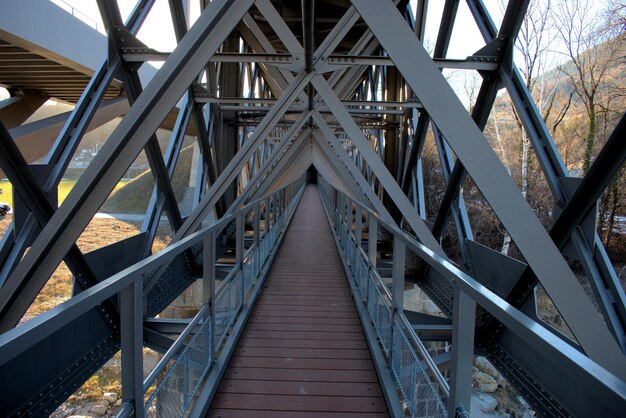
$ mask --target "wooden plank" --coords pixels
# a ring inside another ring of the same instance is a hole
[[[240,340],[240,346],[246,347],[291,348],[303,348],[320,349],[324,348],[331,349],[367,349],[367,345],[365,341],[347,340],[322,340],[300,339],[270,339],[254,338],[248,336]]]
[[[302,314],[319,312],[334,313],[344,313],[348,312],[353,313],[354,311],[350,305],[346,304],[342,306],[315,306],[307,307],[299,305],[293,305],[287,306],[268,303],[261,303],[257,302],[257,309],[263,309],[263,311],[276,312],[276,311],[283,312],[283,315],[289,315],[297,313],[304,313]]]
[[[315,348],[316,349],[308,348],[276,347],[264,347],[239,345],[235,353],[236,356],[263,357],[290,358],[344,359],[370,359],[369,350],[347,349]]]
[[[374,370],[373,362],[369,359],[358,360],[352,359],[335,359],[303,358],[295,358],[287,357],[283,358],[265,357],[246,357],[234,356],[231,360],[230,364],[237,367],[264,368],[304,369],[327,370],[337,371],[346,370]]]
[[[294,324],[282,323],[284,324],[276,323],[264,323],[255,321],[248,324],[247,328],[252,331],[283,331],[306,332],[332,332],[353,333],[361,331],[360,325],[347,324],[334,324],[322,323],[314,324],[298,323]]]
[[[237,409],[286,411],[335,412],[385,412],[387,410],[383,397],[378,397],[365,398],[359,397],[323,396],[306,396],[274,395],[268,396],[252,394],[234,394],[218,393],[213,403],[215,408],[223,408],[236,407]]]
[[[262,315],[257,313],[253,318],[249,319],[250,323],[275,324],[298,324],[321,325],[331,324],[334,325],[360,325],[359,319],[354,317],[343,318],[331,317],[296,317],[284,316],[286,317]]]
[[[208,416],[217,417],[378,417],[388,416],[374,367],[341,263],[316,188],[308,187],[296,212],[225,374]]]
[[[217,418],[275,418],[279,417],[284,418],[381,418],[388,417],[388,413],[358,413],[328,412],[318,411],[314,412],[292,411],[254,411],[239,409],[214,409],[209,412],[208,417]]]
[[[256,394],[279,395],[299,395],[322,396],[343,396],[366,397],[378,397],[382,396],[379,385],[375,383],[356,383],[352,382],[348,383],[338,382],[282,382],[255,380],[241,380],[225,379],[222,382],[218,391],[224,393],[237,393]]]
[[[224,377],[226,379],[242,379],[280,381],[308,381],[331,382],[379,382],[375,371],[367,371],[345,370],[340,373],[330,370],[312,370],[276,368],[272,369],[262,368],[243,368],[230,365]]]
[[[358,340],[365,341],[362,332],[354,333],[326,332],[318,332],[314,331],[308,332],[280,331],[274,331],[248,330],[245,335],[248,337],[259,338],[293,339],[301,339],[334,340]]]

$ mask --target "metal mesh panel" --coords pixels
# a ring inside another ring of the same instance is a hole
[[[402,315],[401,311],[392,316],[391,302],[382,282],[375,271],[369,269],[369,263],[367,258],[360,250],[352,233],[342,221],[340,215],[332,206],[328,199],[325,190],[322,190],[322,201],[327,212],[331,215],[342,256],[348,263],[351,272],[350,278],[359,290],[375,331],[388,361],[388,366],[397,386],[408,415],[414,417],[447,417],[447,411],[437,387],[433,382],[427,372],[425,362],[418,356],[419,351],[415,345],[419,343],[412,338],[418,338],[405,327],[405,318],[395,315]]]
[[[390,350],[391,311],[385,300],[378,283],[372,272],[370,276],[367,309],[371,319],[372,319],[374,328],[379,338],[384,350]]]
[[[244,295],[247,295],[252,287],[252,285],[258,274],[258,269],[257,265],[259,252],[258,247],[255,247],[248,255],[243,262],[243,269],[244,291]]]
[[[368,285],[369,281],[368,279],[369,275],[368,268],[366,262],[358,255],[356,265],[355,279],[360,290],[362,298],[366,299],[368,296]]]
[[[214,309],[215,321],[215,328],[216,346],[219,347],[226,335],[228,329],[233,322],[241,306],[242,284],[242,273],[238,272],[236,276],[227,284],[225,288],[216,300]]]
[[[145,408],[146,415],[150,417],[180,417],[184,416],[212,363],[211,338],[211,324],[210,317],[206,317],[181,354],[175,361],[146,403]]]
[[[394,320],[393,327],[393,340],[391,356],[391,369],[393,377],[398,385],[410,417],[447,417],[447,412],[436,387],[431,381],[410,340],[407,335],[407,331],[401,322]]]
[[[263,236],[263,237],[260,242],[260,249],[261,247],[260,254],[260,261],[261,265],[264,265],[268,257],[270,248],[269,242],[270,240],[269,233],[268,233]]]
[[[152,417],[183,417],[187,415],[199,388],[212,366],[213,358],[228,337],[229,329],[237,319],[247,295],[276,244],[280,234],[286,226],[288,218],[296,208],[300,196],[295,196],[290,202],[284,213],[276,217],[275,222],[259,242],[258,246],[248,253],[243,262],[240,270],[229,281],[216,297],[213,317],[208,316],[196,326],[193,335],[180,355],[174,361],[170,360],[171,365],[145,404],[146,415]],[[302,195],[303,188],[297,194]],[[234,221],[228,225],[234,225]]]

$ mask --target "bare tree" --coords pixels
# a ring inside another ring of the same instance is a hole
[[[550,116],[555,105],[558,89],[558,84],[546,79],[545,74],[551,64],[549,50],[553,37],[550,32],[552,0],[531,0],[524,18],[515,47],[518,65],[527,87],[535,99],[540,111],[545,119]],[[531,147],[530,141],[524,128],[516,112],[512,109],[520,136],[520,155],[519,164],[520,188],[523,196],[527,198],[529,186],[529,176],[532,156],[530,151]],[[510,237],[505,233],[501,252],[507,254],[510,243]],[[501,151],[505,150],[497,128],[497,121],[494,117],[494,126]],[[558,112],[559,117],[564,118],[569,106]],[[501,1],[501,7],[504,8],[505,4]]]
[[[548,80],[545,75],[552,63],[549,51],[554,38],[551,32],[552,21],[551,20],[552,0],[532,0],[525,15],[515,47],[519,58],[519,68],[528,89],[534,98],[545,121],[550,117],[554,109],[559,88],[559,80]],[[530,142],[518,116],[514,113],[521,134],[520,187],[522,194],[526,197],[528,193],[529,179],[529,172],[531,163]],[[569,109],[569,104],[558,110],[557,120],[562,120]]]
[[[626,3],[622,0],[605,0],[606,10],[606,20],[608,23],[607,30],[612,33],[612,36],[617,36],[622,33],[626,32]]]
[[[563,73],[568,79],[577,97],[584,106],[587,118],[587,130],[584,140],[583,171],[588,172],[594,153],[597,133],[597,120],[599,109],[601,91],[610,77],[608,70],[612,65],[618,49],[618,43],[616,38],[608,39],[607,22],[600,19],[593,19],[596,15],[591,12],[592,4],[587,0],[570,0],[559,2],[553,14],[556,29],[569,62],[560,67]]]

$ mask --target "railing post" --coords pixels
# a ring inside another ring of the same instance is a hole
[[[396,235],[394,235],[393,254],[392,286],[392,300],[393,308],[402,311],[403,307],[404,293],[405,263],[406,255],[406,250],[405,243]]]
[[[360,206],[356,205],[355,214],[355,238],[357,246],[357,247],[361,245],[362,231],[362,212]]]
[[[124,404],[131,406],[135,412],[131,416],[139,418],[144,418],[143,391],[143,311],[142,305],[143,295],[143,280],[136,280],[120,292],[120,314],[121,360],[122,399]]]
[[[254,231],[254,244],[257,248],[258,249],[259,248],[260,228],[260,205],[258,201],[255,205],[254,210],[254,221],[253,225]]]
[[[241,281],[241,304],[243,305],[245,297],[245,289],[243,277],[243,272],[244,268],[243,264],[244,246],[245,225],[244,220],[244,210],[240,210],[236,217],[236,234],[235,257],[235,268],[239,267],[240,271]]]
[[[270,221],[270,205],[271,203],[270,196],[268,196],[265,201],[265,206],[264,210],[265,214],[264,218],[264,233],[267,235],[269,231]]]
[[[377,257],[377,235],[378,227],[377,220],[373,216],[369,215],[368,218],[368,256],[369,262],[373,269],[376,269]]]
[[[369,263],[368,268],[368,275],[366,283],[367,283],[366,290],[366,299],[368,305],[369,303],[370,287],[371,283],[370,270],[376,270],[377,264],[377,238],[378,224],[376,219],[372,215],[368,215],[368,259]]]
[[[389,335],[389,367],[393,369],[394,324],[396,315],[403,312],[404,290],[405,267],[406,251],[405,244],[398,236],[394,234],[393,253],[392,280],[392,293],[390,326]]]
[[[203,254],[203,268],[202,289],[203,301],[209,304],[210,336],[210,363],[213,363],[215,356],[215,327],[214,292],[216,241],[216,234],[211,232],[203,240],[204,247]]]
[[[450,386],[450,396],[448,402],[448,416],[455,417],[457,407],[462,407],[469,411],[470,407],[472,380],[473,357],[475,322],[475,316],[476,302],[463,292],[457,284],[454,284],[454,305],[452,339],[451,377]]]

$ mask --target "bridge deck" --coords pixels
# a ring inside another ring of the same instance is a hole
[[[371,417],[388,416],[386,406],[348,285],[317,189],[313,186],[308,186],[297,209],[259,297],[216,395],[208,415],[212,417],[291,416],[298,417],[347,416]]]

